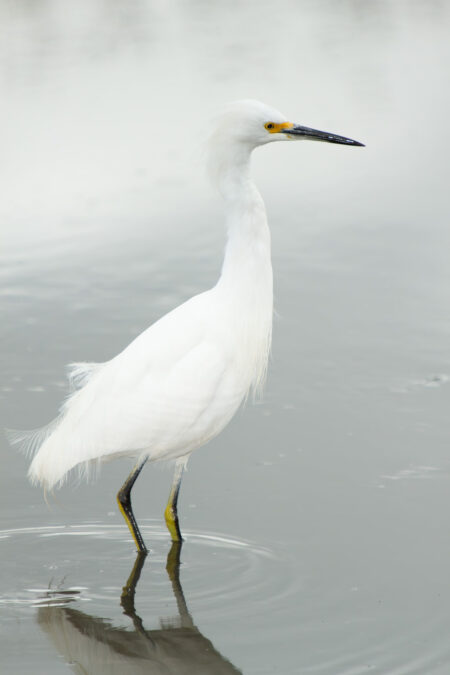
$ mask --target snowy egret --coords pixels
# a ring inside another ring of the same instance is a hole
[[[192,451],[215,437],[228,423],[251,391],[259,392],[265,379],[271,341],[273,304],[270,235],[263,201],[250,176],[250,156],[255,147],[275,141],[293,141],[306,139],[353,146],[363,146],[357,141],[290,122],[279,112],[257,101],[245,100],[230,104],[218,120],[209,142],[209,166],[226,206],[227,244],[220,278],[213,288],[191,298],[155,322],[113,359],[104,363],[73,363],[69,375],[75,390],[62,406],[59,417],[47,427],[31,436],[29,440],[32,450],[37,450],[29,470],[30,480],[49,489],[61,484],[74,466],[88,472],[92,466],[117,457],[133,457],[137,463],[117,494],[118,504],[139,550],[147,551],[131,507],[131,490],[146,461],[169,460],[175,461],[175,472],[164,519],[174,542],[181,539],[177,510],[177,502],[183,471]]]

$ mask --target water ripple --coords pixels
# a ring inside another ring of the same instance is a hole
[[[285,599],[299,592],[298,578],[293,561],[253,542],[211,532],[188,531],[183,532],[185,539],[181,556],[182,560],[181,575],[189,590],[189,600],[204,619],[211,618],[220,610],[221,619],[244,617],[252,618],[258,605],[264,604],[265,611],[280,612],[285,604]],[[49,601],[49,584],[55,603],[77,600],[109,603],[117,601],[134,555],[132,551],[126,549],[124,538],[125,532],[123,525],[109,525],[101,523],[87,523],[79,525],[53,526],[7,529],[0,531],[0,539],[26,538],[33,551],[33,556],[47,572],[50,579],[45,585],[34,584],[13,595],[0,595],[0,604],[34,605]],[[147,565],[151,568],[151,575],[140,582],[140,593],[152,595],[153,612],[166,612],[169,592],[155,594],[151,586],[162,586],[165,579],[165,563],[170,544],[167,531],[158,524],[142,520],[141,530],[145,539],[152,545]],[[119,583],[110,582],[110,577],[115,578],[121,574]],[[79,580],[76,585],[68,585],[75,576]],[[60,545],[63,538],[71,541],[69,545]],[[52,541],[59,541],[58,546],[51,546]],[[61,587],[67,595],[61,594]],[[107,541],[111,546],[105,547]]]
[[[338,592],[330,597],[312,592],[302,573],[301,561],[291,556],[288,550],[272,549],[250,541],[212,532],[187,531],[181,553],[180,579],[187,605],[195,623],[213,634],[227,635],[232,630],[230,642],[238,652],[269,650],[273,657],[259,666],[258,675],[278,672],[283,675],[362,675],[367,672],[382,675],[444,675],[450,659],[450,648],[447,637],[447,610],[445,602],[437,602],[433,616],[428,611],[426,621],[412,617],[403,624],[402,613],[393,615],[369,605],[360,607],[353,617],[342,606],[343,598]],[[88,621],[109,622],[112,627],[124,627],[124,620],[119,601],[123,586],[132,568],[135,556],[123,525],[89,522],[76,525],[19,528],[0,530],[0,540],[6,541],[4,562],[12,581],[9,591],[0,595],[0,606],[26,618],[37,609],[72,607]],[[136,606],[146,628],[156,621],[161,630],[172,625],[176,610],[172,586],[166,571],[167,556],[171,546],[166,530],[154,521],[144,520],[141,527],[144,537],[152,546],[136,590]],[[285,658],[297,664],[296,668],[286,665],[279,671],[272,668]],[[16,554],[19,548],[25,553],[20,559]]]

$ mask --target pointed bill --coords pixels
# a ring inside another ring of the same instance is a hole
[[[288,135],[292,137],[297,137],[306,139],[319,141],[345,145],[365,147],[364,144],[352,139],[339,135],[322,131],[304,126],[292,124],[292,127],[280,129],[280,132]]]

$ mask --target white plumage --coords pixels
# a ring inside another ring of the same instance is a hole
[[[230,105],[218,121],[209,143],[209,168],[225,201],[228,238],[221,277],[213,288],[192,298],[163,317],[139,336],[115,358],[103,364],[74,364],[72,378],[77,389],[63,404],[59,418],[49,427],[29,469],[30,480],[49,489],[63,482],[69,471],[75,467],[83,468],[120,456],[133,456],[141,463],[146,459],[186,461],[191,452],[217,435],[231,419],[252,388],[256,391],[261,388],[265,376],[271,340],[272,314],[272,273],[270,253],[270,235],[263,201],[250,176],[250,155],[255,147],[272,141],[308,138],[352,145],[361,145],[345,138],[293,125],[281,113],[255,101],[242,101]]]

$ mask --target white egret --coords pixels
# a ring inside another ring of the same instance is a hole
[[[230,104],[218,121],[209,143],[209,165],[225,203],[228,239],[220,278],[214,288],[193,297],[154,323],[112,360],[100,364],[84,363],[72,364],[70,377],[77,389],[64,403],[57,419],[31,440],[37,450],[29,470],[30,480],[50,489],[62,483],[70,470],[77,466],[82,470],[116,457],[134,457],[136,464],[117,495],[118,504],[140,551],[147,551],[132,510],[130,495],[133,485],[146,461],[175,460],[175,473],[165,515],[166,523],[174,541],[181,540],[177,511],[177,500],[184,468],[192,451],[215,437],[227,424],[250,392],[261,388],[266,372],[272,332],[272,274],[269,230],[263,201],[250,176],[250,156],[255,147],[275,141],[285,142],[306,139],[353,146],[364,145],[352,139],[294,124],[279,112],[257,101],[247,100]]]

